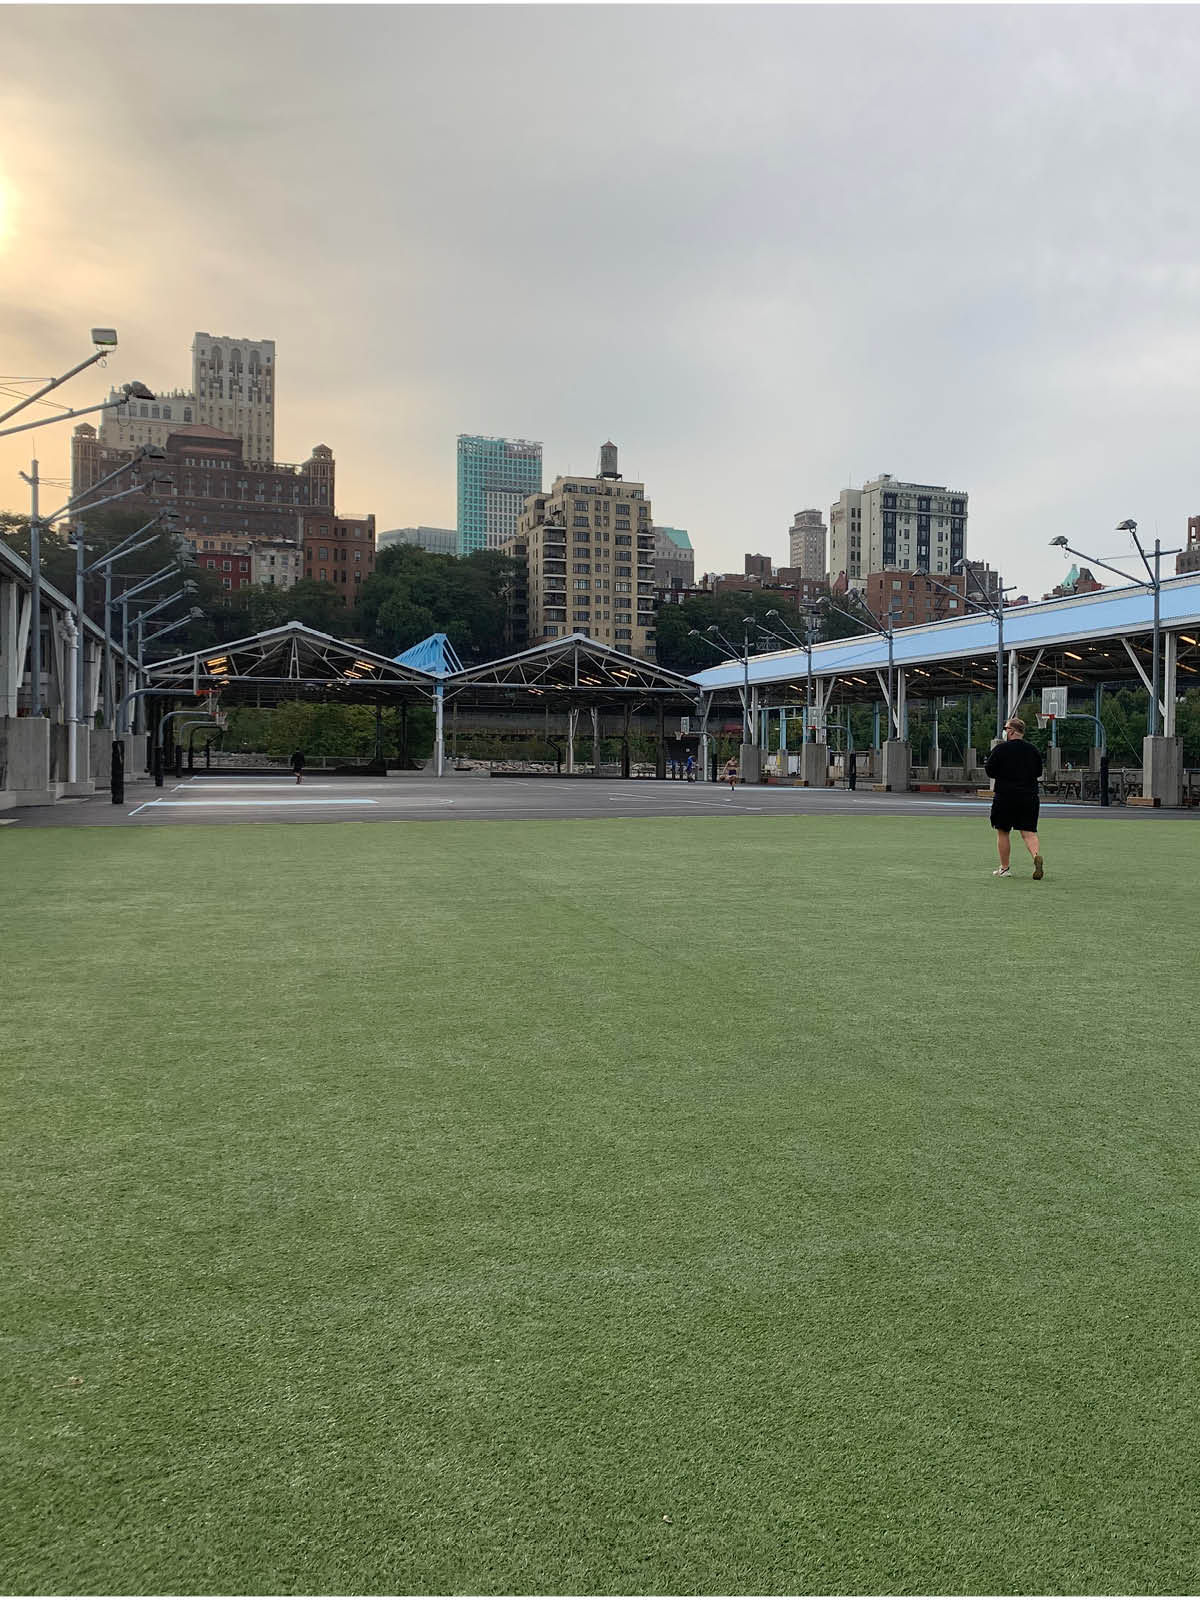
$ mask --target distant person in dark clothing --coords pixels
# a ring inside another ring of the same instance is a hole
[[[1021,836],[1034,862],[1033,879],[1040,880],[1045,874],[1038,836],[1039,806],[1038,784],[1043,768],[1042,756],[1025,738],[1025,723],[1015,715],[1005,724],[1005,741],[997,745],[986,758],[985,771],[995,781],[990,821],[996,833],[1000,865],[993,873],[997,876],[1010,876],[1011,831],[1015,828]]]
[[[686,759],[685,767],[686,781],[691,782],[695,781],[695,762],[693,756],[689,753]]]
[[[302,751],[298,750],[292,754],[290,761],[291,767],[295,774],[296,783],[300,784],[302,780],[302,776],[305,765],[305,757]]]

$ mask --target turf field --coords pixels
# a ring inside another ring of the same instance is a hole
[[[25,1593],[674,1593],[917,1592],[1192,1593],[1197,1584],[1200,1310],[1195,901],[1200,834],[1189,822],[1062,821],[1044,830],[1048,879],[996,881],[987,822],[942,816],[215,827],[0,832],[4,995],[5,1513],[0,1519],[3,1588]]]

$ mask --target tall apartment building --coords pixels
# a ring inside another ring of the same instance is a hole
[[[821,581],[826,577],[826,525],[818,508],[795,512],[789,532],[789,565],[806,579]]]
[[[466,435],[457,436],[457,552],[461,557],[483,549],[499,549],[516,531],[527,496],[540,492],[542,485],[542,442]]]
[[[600,470],[596,477],[557,477],[549,491],[528,497],[516,534],[526,544],[528,640],[534,646],[578,631],[626,653],[655,660],[655,541],[650,506],[642,483],[624,482],[617,468],[617,447],[609,441],[601,449]]]
[[[381,550],[396,545],[408,545],[420,548],[430,553],[456,556],[458,552],[458,534],[456,529],[442,529],[424,526],[389,529],[377,535],[377,548]]]
[[[691,589],[694,585],[694,553],[687,530],[655,525],[653,529],[655,540],[654,552],[655,588],[661,591],[675,591]]]
[[[514,535],[501,546],[501,552],[518,563],[515,575],[505,592],[506,610],[504,630],[505,643],[508,650],[515,653],[526,648],[529,642],[529,564],[528,559],[529,547],[527,537],[519,533]]]
[[[940,486],[902,482],[884,473],[859,489],[844,489],[830,512],[829,575],[833,583],[844,573],[849,588],[863,588],[870,572],[895,571],[946,573],[966,554],[968,494]]]
[[[239,438],[247,461],[269,464],[274,458],[275,341],[255,341],[197,332],[192,343],[192,388],[160,393],[154,401],[128,401],[105,414],[99,429],[99,443],[109,449],[134,449],[146,443],[165,447],[168,436],[181,425],[203,424]],[[112,390],[109,399],[117,398],[118,391]]]

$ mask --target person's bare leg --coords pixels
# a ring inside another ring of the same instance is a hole
[[[1039,839],[1036,831],[1028,832],[1022,831],[1022,838],[1033,860],[1034,866],[1033,879],[1040,880],[1044,875],[1044,864],[1040,849]]]
[[[1011,843],[1011,836],[1009,832],[997,829],[996,834],[1001,869],[1008,869],[1010,865]]]

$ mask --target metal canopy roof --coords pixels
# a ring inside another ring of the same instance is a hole
[[[472,704],[495,709],[510,705],[528,706],[531,699],[544,708],[555,711],[574,704],[614,708],[654,702],[694,710],[697,690],[689,678],[617,650],[577,633],[449,676],[444,680],[447,699],[453,696],[461,705]]]
[[[1153,624],[1153,595],[1146,587],[1131,587],[1004,609],[1004,652],[1016,651],[1028,670],[1031,658],[1041,655],[1032,686],[1053,682],[1084,686],[1137,678],[1125,642],[1146,669]],[[909,697],[995,691],[996,621],[987,613],[972,614],[894,632],[894,665],[907,669]],[[887,672],[888,648],[886,637],[872,632],[813,646],[813,677],[837,679],[836,699],[873,700],[881,698],[876,672]],[[1164,580],[1160,592],[1161,628],[1179,633],[1179,688],[1200,679],[1200,575]],[[804,695],[808,652],[796,649],[750,657],[750,686],[774,686]],[[740,659],[695,673],[692,681],[706,691],[741,690],[747,673]]]
[[[182,696],[217,689],[226,706],[247,703],[269,705],[285,700],[328,700],[340,703],[398,703],[428,700],[437,680],[431,674],[350,645],[294,622],[224,645],[207,648],[152,665],[147,670],[148,681],[155,688],[177,688]]]

